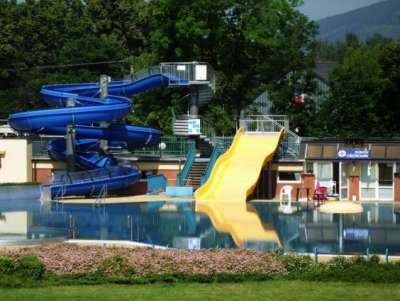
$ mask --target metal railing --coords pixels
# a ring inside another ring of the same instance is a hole
[[[50,139],[46,138],[42,138],[37,140],[32,140],[32,158],[35,159],[50,159],[48,152],[48,143]]]
[[[208,163],[206,169],[202,175],[201,174],[200,183],[202,185],[207,181],[216,162],[221,152],[217,147],[213,147]]]
[[[186,158],[184,166],[182,170],[177,176],[176,181],[178,186],[184,186],[185,184],[186,179],[188,176],[193,164],[195,160],[196,154],[196,148],[194,144],[193,142],[186,156]]]
[[[215,130],[213,127],[210,122],[209,123],[206,119],[202,118],[201,121],[201,129],[200,127],[201,135],[202,135],[208,138],[210,140],[211,144],[216,136],[216,134]]]
[[[279,132],[283,128],[285,129],[284,136],[280,144],[279,150],[277,154],[277,158],[281,160],[294,160],[299,158],[300,150],[301,138],[296,134],[289,129],[289,120],[287,116],[283,115],[252,115],[240,120],[240,126],[248,133],[258,133]]]
[[[184,137],[171,136],[161,137],[160,145],[156,146],[146,147],[140,148],[135,150],[130,153],[136,156],[153,157],[181,157],[181,158],[185,157],[194,142],[189,140]],[[164,145],[166,147],[163,149]]]
[[[216,83],[215,72],[213,68],[210,64],[203,62],[164,62],[160,64],[161,73],[167,76],[170,80],[170,85],[184,85],[191,84],[195,85],[198,84],[202,85],[206,84],[210,86],[215,91]]]
[[[214,147],[215,147],[222,153],[226,151],[230,146],[232,144],[233,138],[234,137],[228,136],[230,137],[220,136],[216,136],[213,141],[212,143]]]
[[[211,65],[205,62],[163,62],[158,65],[151,66],[140,70],[129,75],[130,80],[136,81],[152,75],[161,74],[166,76],[169,80],[168,84],[171,86],[188,85],[209,85],[215,92],[216,82],[215,71]]]
[[[239,124],[241,128],[243,128],[246,133],[262,133],[279,132],[283,127],[282,125],[272,119],[254,119],[247,118],[243,119],[240,119]]]

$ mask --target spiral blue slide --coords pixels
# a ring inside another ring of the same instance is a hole
[[[9,124],[16,130],[39,134],[58,135],[66,135],[67,125],[73,125],[75,129],[75,164],[84,171],[57,173],[52,183],[42,186],[48,188],[52,198],[59,196],[76,195],[91,195],[98,194],[104,187],[108,192],[122,189],[136,182],[140,177],[140,170],[134,167],[119,165],[115,158],[101,149],[99,139],[108,141],[110,146],[124,146],[130,149],[157,144],[160,139],[160,130],[133,125],[115,124],[113,122],[124,117],[130,112],[131,104],[129,96],[161,85],[174,84],[186,84],[180,79],[160,73],[149,74],[136,81],[127,80],[113,81],[108,84],[108,97],[100,98],[100,83],[58,84],[42,86],[41,94],[43,98],[54,109],[45,109],[14,113],[9,116]],[[66,142],[63,138],[49,141],[48,151],[51,158],[55,160],[66,160]],[[112,123],[106,127],[100,127],[99,122]],[[70,99],[74,99],[74,106],[67,106]]]

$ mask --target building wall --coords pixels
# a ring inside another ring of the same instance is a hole
[[[278,181],[278,172],[296,172],[303,173],[304,168],[303,166],[303,162],[279,162],[272,165],[273,176],[272,177],[273,184],[272,185],[276,199],[280,199],[280,192],[284,186],[291,186],[292,188],[291,194],[293,201],[297,196],[297,189],[299,189],[299,198],[305,198],[306,196],[305,190],[301,189],[304,187],[303,183],[302,178],[298,181]]]
[[[169,161],[165,162],[161,161],[138,161],[135,165],[144,172],[153,172],[154,174],[163,175],[166,177],[167,181],[167,185],[172,186],[176,185],[176,177],[180,171],[183,166],[184,162],[178,161]]]
[[[33,176],[32,177],[34,182],[45,184],[50,182],[53,170],[65,170],[67,165],[63,162],[47,160],[34,160],[32,163],[32,172]]]
[[[166,177],[168,185],[172,185],[172,186],[176,184],[176,177],[180,170],[180,165],[182,168],[183,164],[178,161],[170,161],[166,162],[160,161],[139,161],[133,164],[143,171],[143,173],[150,172],[156,174],[163,175]],[[33,175],[33,181],[40,183],[47,183],[51,180],[52,170],[65,170],[67,165],[63,162],[46,160],[37,160],[32,163]],[[144,184],[138,184],[139,190],[143,191]]]
[[[32,155],[32,146],[29,140],[25,139],[8,139],[2,138],[4,139],[0,139],[0,150],[1,154],[0,159],[1,163],[0,170],[0,183],[15,183],[32,182],[32,171],[31,167]]]
[[[31,224],[31,217],[29,213],[25,211],[21,211],[19,212],[5,212],[1,214],[3,218],[0,219],[0,234],[6,234],[10,235],[14,234],[22,234],[26,235],[28,232],[29,228]]]

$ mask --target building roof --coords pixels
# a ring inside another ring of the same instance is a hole
[[[327,83],[329,79],[329,75],[336,63],[337,62],[331,61],[320,61],[322,62],[317,62],[316,65],[315,70],[317,78],[326,83]]]

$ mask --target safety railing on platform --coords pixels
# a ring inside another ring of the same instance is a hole
[[[195,160],[196,154],[196,148],[194,143],[192,144],[191,144],[190,148],[186,156],[185,164],[184,165],[182,171],[178,174],[176,179],[177,185],[178,186],[183,186],[185,185],[185,181],[188,176],[193,164]]]
[[[207,63],[203,62],[164,62],[160,64],[161,69],[161,73],[167,75],[170,79],[170,85],[202,84],[200,85],[208,84],[215,91],[215,72],[211,65]],[[172,80],[175,78],[180,80],[178,81]]]
[[[132,151],[132,154],[136,156],[153,157],[173,157],[184,158],[188,152],[193,142],[184,137],[170,136],[165,136],[167,137],[162,137],[159,145],[149,147],[145,147]]]
[[[244,119],[240,119],[239,126],[240,124],[240,128],[243,128],[246,133],[263,133],[274,132],[278,132],[282,129],[282,125],[281,125],[277,122],[274,120],[270,119],[258,119],[246,118]]]
[[[248,133],[258,133],[279,132],[283,128],[285,129],[284,133],[284,137],[281,142],[277,155],[278,160],[294,160],[299,158],[300,150],[301,138],[296,134],[289,129],[289,120],[287,116],[283,115],[251,115],[244,118],[240,120],[240,126]]]
[[[129,78],[134,81],[142,79],[151,75],[159,74],[163,74],[169,78],[169,85],[173,86],[178,85],[209,85],[215,91],[215,84],[216,80],[215,76],[215,72],[213,68],[210,64],[203,62],[163,62],[163,63],[145,68],[131,74],[130,74]]]

